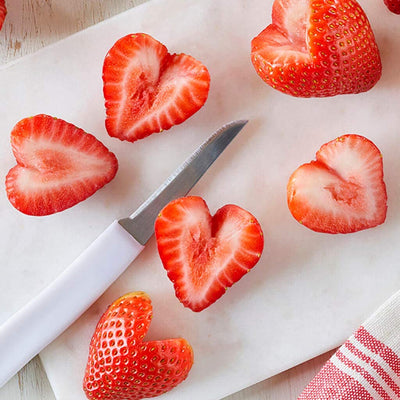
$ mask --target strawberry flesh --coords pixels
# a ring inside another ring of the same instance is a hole
[[[103,69],[104,95],[107,115],[106,122],[106,127],[109,134],[122,140],[127,140],[133,142],[154,133],[169,129],[174,125],[180,124],[200,109],[204,104],[208,96],[210,77],[208,71],[204,65],[189,55],[183,54],[170,54],[165,46],[147,34],[139,33],[126,36],[118,40],[108,53],[105,59]]]
[[[186,379],[193,363],[193,352],[191,347],[185,339],[180,338],[145,342],[143,340],[149,328],[152,317],[152,307],[150,297],[143,292],[133,292],[125,295],[116,300],[107,310],[98,322],[90,343],[89,354],[83,384],[84,391],[88,399],[117,400],[138,400],[158,396],[169,391]]]
[[[340,94],[359,93],[371,89],[380,78],[382,69],[379,51],[369,22],[360,5],[354,0],[275,0],[272,11],[272,23],[252,40],[251,58],[255,69],[264,81],[277,90],[298,97],[326,97]]]
[[[218,210],[216,214],[212,217],[204,200],[199,197],[189,196],[172,201],[162,210],[155,223],[155,232],[159,254],[169,278],[173,282],[177,298],[187,307],[195,311],[201,311],[213,303],[225,293],[227,288],[231,286],[254,267],[261,255],[264,243],[262,231],[258,221],[249,213],[236,205],[227,205]]]
[[[316,155],[316,161],[300,166],[290,177],[287,189],[288,206],[295,219],[305,226],[317,232],[333,233],[350,233],[376,226],[385,222],[387,207],[387,197],[385,184],[383,180],[383,163],[380,151],[370,140],[358,135],[344,135],[322,146]]]
[[[20,121],[13,129],[11,133],[11,146],[18,165],[10,170],[6,178],[6,189],[9,200],[14,207],[25,214],[39,216],[47,215],[62,211],[86,199],[114,178],[118,168],[117,158],[96,138],[73,125],[62,120],[46,115],[38,115]]]

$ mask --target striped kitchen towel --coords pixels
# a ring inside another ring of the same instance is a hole
[[[298,400],[393,400],[400,399],[400,292],[397,292],[374,313],[336,352],[309,384],[298,398]]]

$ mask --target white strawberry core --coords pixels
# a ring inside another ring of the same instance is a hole
[[[76,149],[73,146],[69,147],[64,144],[53,142],[44,138],[33,140],[26,140],[18,151],[19,162],[27,168],[20,169],[18,184],[26,192],[31,191],[42,190],[46,188],[58,187],[69,182],[75,182],[93,177],[97,175],[101,176],[105,173],[104,168],[104,162],[102,158],[99,159],[95,154],[85,154],[82,150]],[[84,145],[84,138],[81,144]]]
[[[357,215],[362,215],[369,210],[365,207],[371,205],[373,198],[361,183],[355,183],[351,177],[349,181],[345,180],[334,171],[330,171],[327,169],[316,169],[312,170],[306,169],[303,174],[299,172],[298,177],[301,181],[302,189],[302,196],[307,199],[307,202],[320,210],[324,210],[326,213],[333,214],[338,213],[342,215],[347,215],[349,219]],[[375,213],[375,207],[371,207],[370,212]]]
[[[310,11],[309,0],[292,0],[290,1],[285,1],[287,7],[283,17],[283,19],[281,27],[284,31],[288,37],[289,41],[293,44],[293,48],[295,48],[306,53],[307,49],[306,38],[307,32],[308,23],[310,16]]]
[[[308,40],[307,33],[310,22],[310,4],[309,0],[277,0],[274,4],[272,22],[259,36],[261,45],[259,50],[261,57],[264,52],[271,66],[289,63],[302,63],[310,61],[310,55],[308,49]]]

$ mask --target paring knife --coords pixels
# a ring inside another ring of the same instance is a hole
[[[52,283],[37,296],[4,323],[0,328],[0,388],[29,361],[66,329],[109,287],[140,253],[154,232],[154,222],[161,209],[172,200],[186,195],[206,171],[244,126],[248,121],[234,121],[222,127],[200,146],[153,194],[140,208],[129,217],[114,222]]]

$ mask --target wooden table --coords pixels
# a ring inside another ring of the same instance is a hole
[[[29,54],[47,45],[112,16],[148,0],[8,0],[8,14],[0,35],[0,62],[3,64],[19,58],[24,55]],[[292,369],[282,373],[226,398],[225,400],[295,400],[303,388],[329,357],[331,353],[327,353]],[[36,400],[51,400],[55,399],[38,357],[36,357],[0,390],[0,400],[19,400],[23,399]]]

